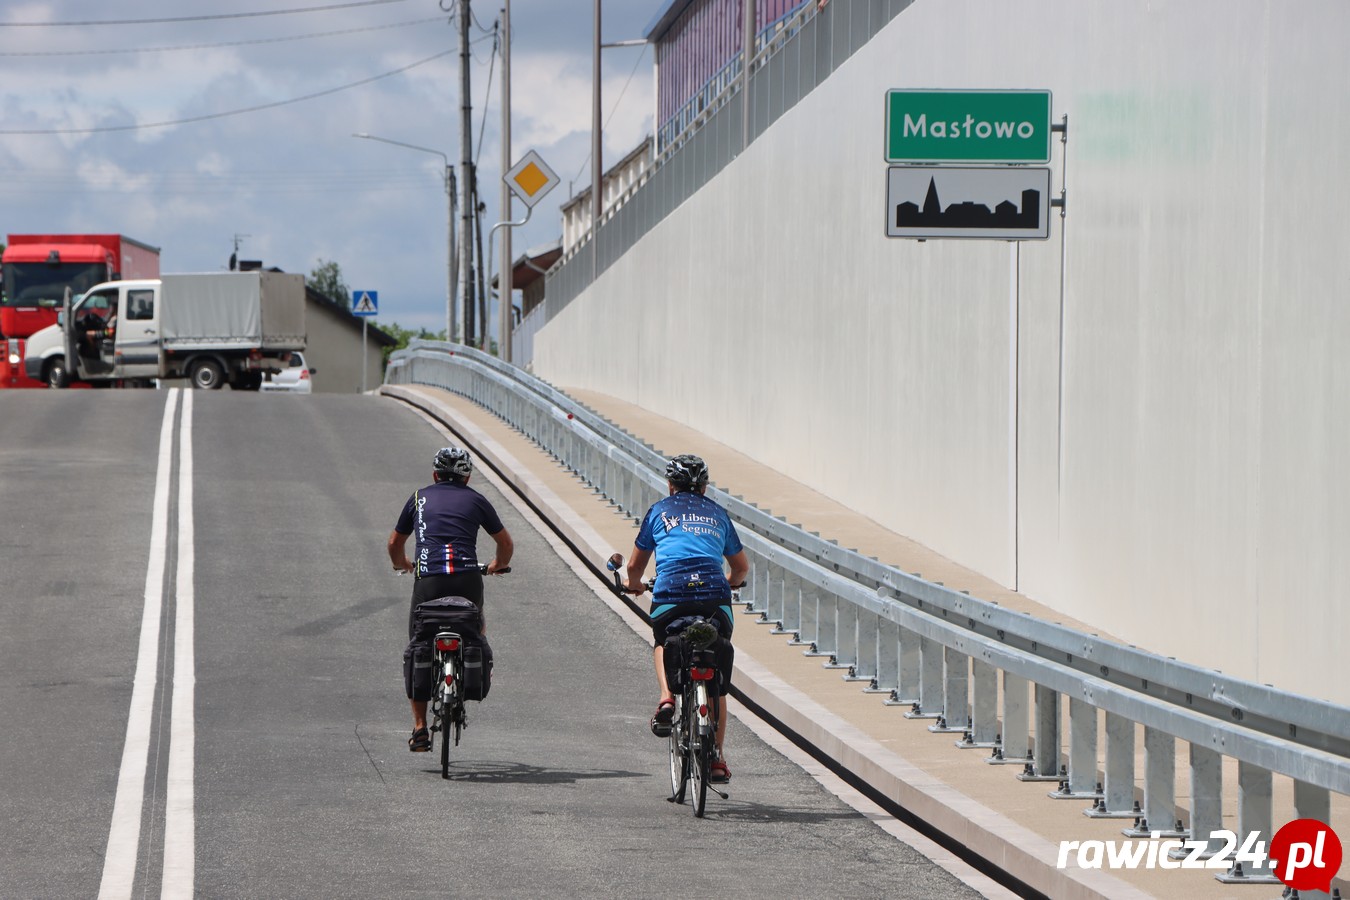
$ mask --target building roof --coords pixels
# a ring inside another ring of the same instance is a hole
[[[523,290],[541,277],[562,256],[562,240],[559,238],[551,242],[528,249],[513,261],[512,272],[512,281],[513,289]],[[493,275],[491,281],[492,287],[497,287],[498,277]]]
[[[692,4],[694,0],[667,0],[643,32],[643,36],[650,42],[659,40],[684,11]]]
[[[306,294],[307,300],[320,306],[327,308],[341,319],[348,319],[354,327],[359,327],[362,317],[357,317],[351,313],[350,308],[315,290],[306,283]],[[386,346],[393,346],[399,343],[396,339],[372,323],[368,323],[368,336],[377,343]]]

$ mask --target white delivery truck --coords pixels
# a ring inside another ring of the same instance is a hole
[[[68,301],[58,323],[29,337],[25,372],[53,387],[64,387],[73,382],[147,384],[153,379],[188,377],[195,388],[216,389],[227,383],[236,389],[257,390],[265,380],[287,367],[291,352],[305,349],[305,291],[303,275],[265,271],[164,275],[160,278],[102,283]]]

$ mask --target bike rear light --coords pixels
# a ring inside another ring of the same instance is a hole
[[[691,679],[695,681],[711,681],[714,676],[715,670],[711,668],[695,667],[690,670]]]
[[[436,638],[436,649],[442,652],[453,652],[458,650],[460,645],[459,639],[455,638]]]
[[[706,704],[704,704],[699,706],[699,715],[702,717],[708,717],[708,708]]]
[[[453,685],[455,679],[453,673],[447,673],[444,679],[447,686]]]

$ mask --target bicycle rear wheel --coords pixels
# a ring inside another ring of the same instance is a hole
[[[687,741],[685,718],[682,713],[682,708],[687,708],[683,703],[683,697],[675,696],[675,710],[669,739],[669,764],[671,784],[671,801],[677,803],[683,802],[689,767],[689,758],[686,751]]]
[[[701,683],[696,689],[693,706],[688,717],[690,738],[689,745],[688,763],[692,794],[691,798],[694,815],[701,818],[704,814],[715,736],[708,727],[709,717],[700,712],[708,708],[707,691]]]

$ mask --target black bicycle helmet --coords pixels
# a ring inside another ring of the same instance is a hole
[[[705,487],[709,479],[707,464],[699,457],[691,454],[682,454],[674,457],[669,460],[666,467],[666,476],[669,482],[679,491],[700,491]]]
[[[434,461],[434,471],[439,482],[449,480],[462,481],[468,478],[474,468],[470,454],[466,450],[455,447],[444,447],[437,451]]]

